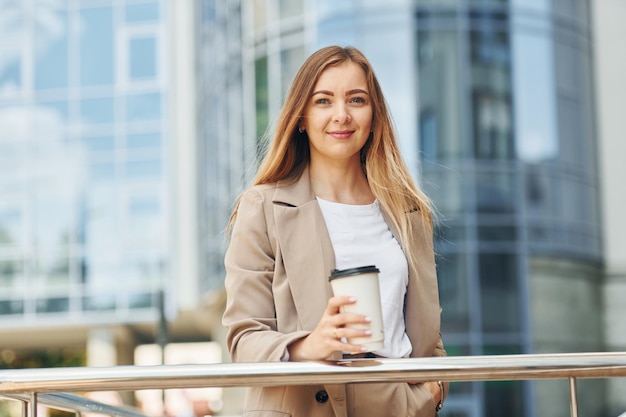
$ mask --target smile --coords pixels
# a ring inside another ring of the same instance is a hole
[[[328,132],[329,135],[335,138],[340,139],[346,139],[350,137],[354,132],[355,131],[349,130],[342,130],[340,131],[336,131]]]

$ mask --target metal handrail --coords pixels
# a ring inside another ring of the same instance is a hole
[[[0,395],[18,393],[25,394],[76,391],[98,391],[250,386],[269,386],[379,382],[416,382],[433,380],[458,381],[568,379],[570,384],[571,404],[571,416],[577,417],[576,379],[626,377],[626,352],[596,353],[541,354],[390,359],[359,359],[334,362],[225,363],[205,365],[173,365],[64,368],[5,370],[0,370]]]
[[[115,417],[146,417],[144,414],[133,408],[125,406],[115,406],[92,400],[79,395],[68,393],[49,393],[47,394],[41,394],[37,395],[37,402],[42,405],[55,409],[70,412],[79,413],[93,413],[109,415]],[[26,394],[0,394],[0,399],[4,398],[19,401],[25,404],[30,403],[31,396]]]

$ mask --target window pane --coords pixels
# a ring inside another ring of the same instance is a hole
[[[16,49],[6,49],[2,48],[0,51],[0,76],[0,97],[11,94],[19,89],[22,83],[21,74],[22,67],[21,62],[20,51]]]
[[[499,172],[495,170],[493,171],[482,172],[476,174],[476,198],[477,210],[482,213],[514,213],[517,203],[515,188],[514,176],[508,172]]]
[[[498,254],[482,253],[479,257],[479,272],[481,292],[482,326],[484,332],[516,332],[520,330],[520,312],[518,278],[518,268],[516,255],[503,253]]]
[[[5,246],[18,246],[25,243],[25,238],[24,219],[22,211],[19,206],[9,205],[4,206],[0,206],[0,247]]]
[[[0,289],[2,294],[6,295],[8,291],[19,285],[23,278],[22,276],[23,272],[23,264],[21,259],[11,259],[7,260],[0,260]]]
[[[269,120],[269,105],[268,82],[268,65],[267,58],[264,57],[257,60],[255,64],[256,108],[256,130],[257,138],[262,138],[268,126]]]
[[[130,80],[153,79],[156,75],[156,58],[157,54],[156,47],[156,39],[151,36],[146,37],[139,37],[130,40],[129,44]]]
[[[112,123],[114,119],[114,103],[113,98],[106,97],[104,98],[82,99],[80,103],[81,122],[87,124],[91,124]]]
[[[135,121],[156,120],[161,117],[161,97],[159,93],[150,93],[144,94],[129,95],[127,98],[127,121]]]
[[[104,136],[102,137],[87,137],[83,138],[83,143],[86,149],[92,152],[96,152],[111,151],[114,149],[114,138],[110,136]]]
[[[35,89],[62,88],[68,86],[68,64],[67,27],[67,20],[66,13],[53,11],[45,8],[36,12],[36,19],[47,22],[44,24],[35,24],[35,44],[36,48],[35,67]]]
[[[126,173],[128,178],[159,178],[162,174],[162,165],[160,160],[152,160],[150,161],[129,161],[126,166]]]
[[[470,324],[469,320],[470,316],[468,294],[468,281],[466,256],[463,254],[448,254],[440,254],[437,260],[437,272],[441,297],[441,303],[444,313],[442,317],[442,327],[444,332],[467,332],[470,328]]]
[[[459,158],[463,152],[463,142],[465,135],[460,129],[463,124],[460,119],[462,113],[459,108],[463,102],[460,95],[463,90],[460,85],[460,78],[454,69],[460,67],[459,58],[460,54],[457,33],[453,31],[442,31],[432,32],[419,31],[417,40],[419,72],[419,109],[421,133],[427,136],[422,141],[422,146],[429,146],[432,135],[436,135],[436,150],[438,158]],[[434,146],[430,146],[431,151]]]
[[[80,55],[80,68],[81,84],[85,86],[113,84],[114,65],[113,18],[112,9],[108,7],[82,10],[80,14],[81,20]]]
[[[133,149],[136,148],[157,148],[161,146],[161,135],[158,133],[146,133],[144,134],[136,134],[127,136],[126,144],[127,148]]]
[[[133,4],[126,5],[126,12],[125,19],[127,23],[145,22],[156,21],[159,19],[159,7],[158,3],[154,2],[155,3]]]

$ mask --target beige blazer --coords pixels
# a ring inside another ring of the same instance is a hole
[[[227,342],[232,360],[236,362],[257,362],[280,361],[290,343],[309,334],[317,325],[332,294],[328,279],[330,272],[335,266],[334,252],[321,210],[311,190],[308,169],[304,168],[302,175],[294,181],[252,187],[242,195],[228,250],[225,258],[227,303],[222,322],[228,331]],[[351,417],[434,416],[435,404],[430,392],[422,384],[410,385],[405,383],[254,387],[247,390],[244,411],[244,417],[310,417]],[[440,309],[431,235],[417,234],[408,242],[399,242],[407,257],[416,257],[419,267],[410,270],[405,309],[406,330],[413,347],[411,357],[444,356],[445,352],[440,335]],[[383,214],[393,234],[399,236],[384,210]],[[415,222],[421,222],[418,213],[408,213]],[[328,359],[340,359],[340,353]]]

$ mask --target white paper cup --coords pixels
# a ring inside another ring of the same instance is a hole
[[[384,348],[384,334],[378,273],[380,271],[374,265],[340,270],[333,270],[329,278],[332,289],[335,296],[351,296],[356,298],[356,303],[348,305],[344,305],[342,308],[344,312],[363,314],[371,318],[369,325],[365,324],[354,324],[346,327],[371,330],[371,336],[351,338],[347,342],[354,344],[362,345],[366,347],[368,352]]]

